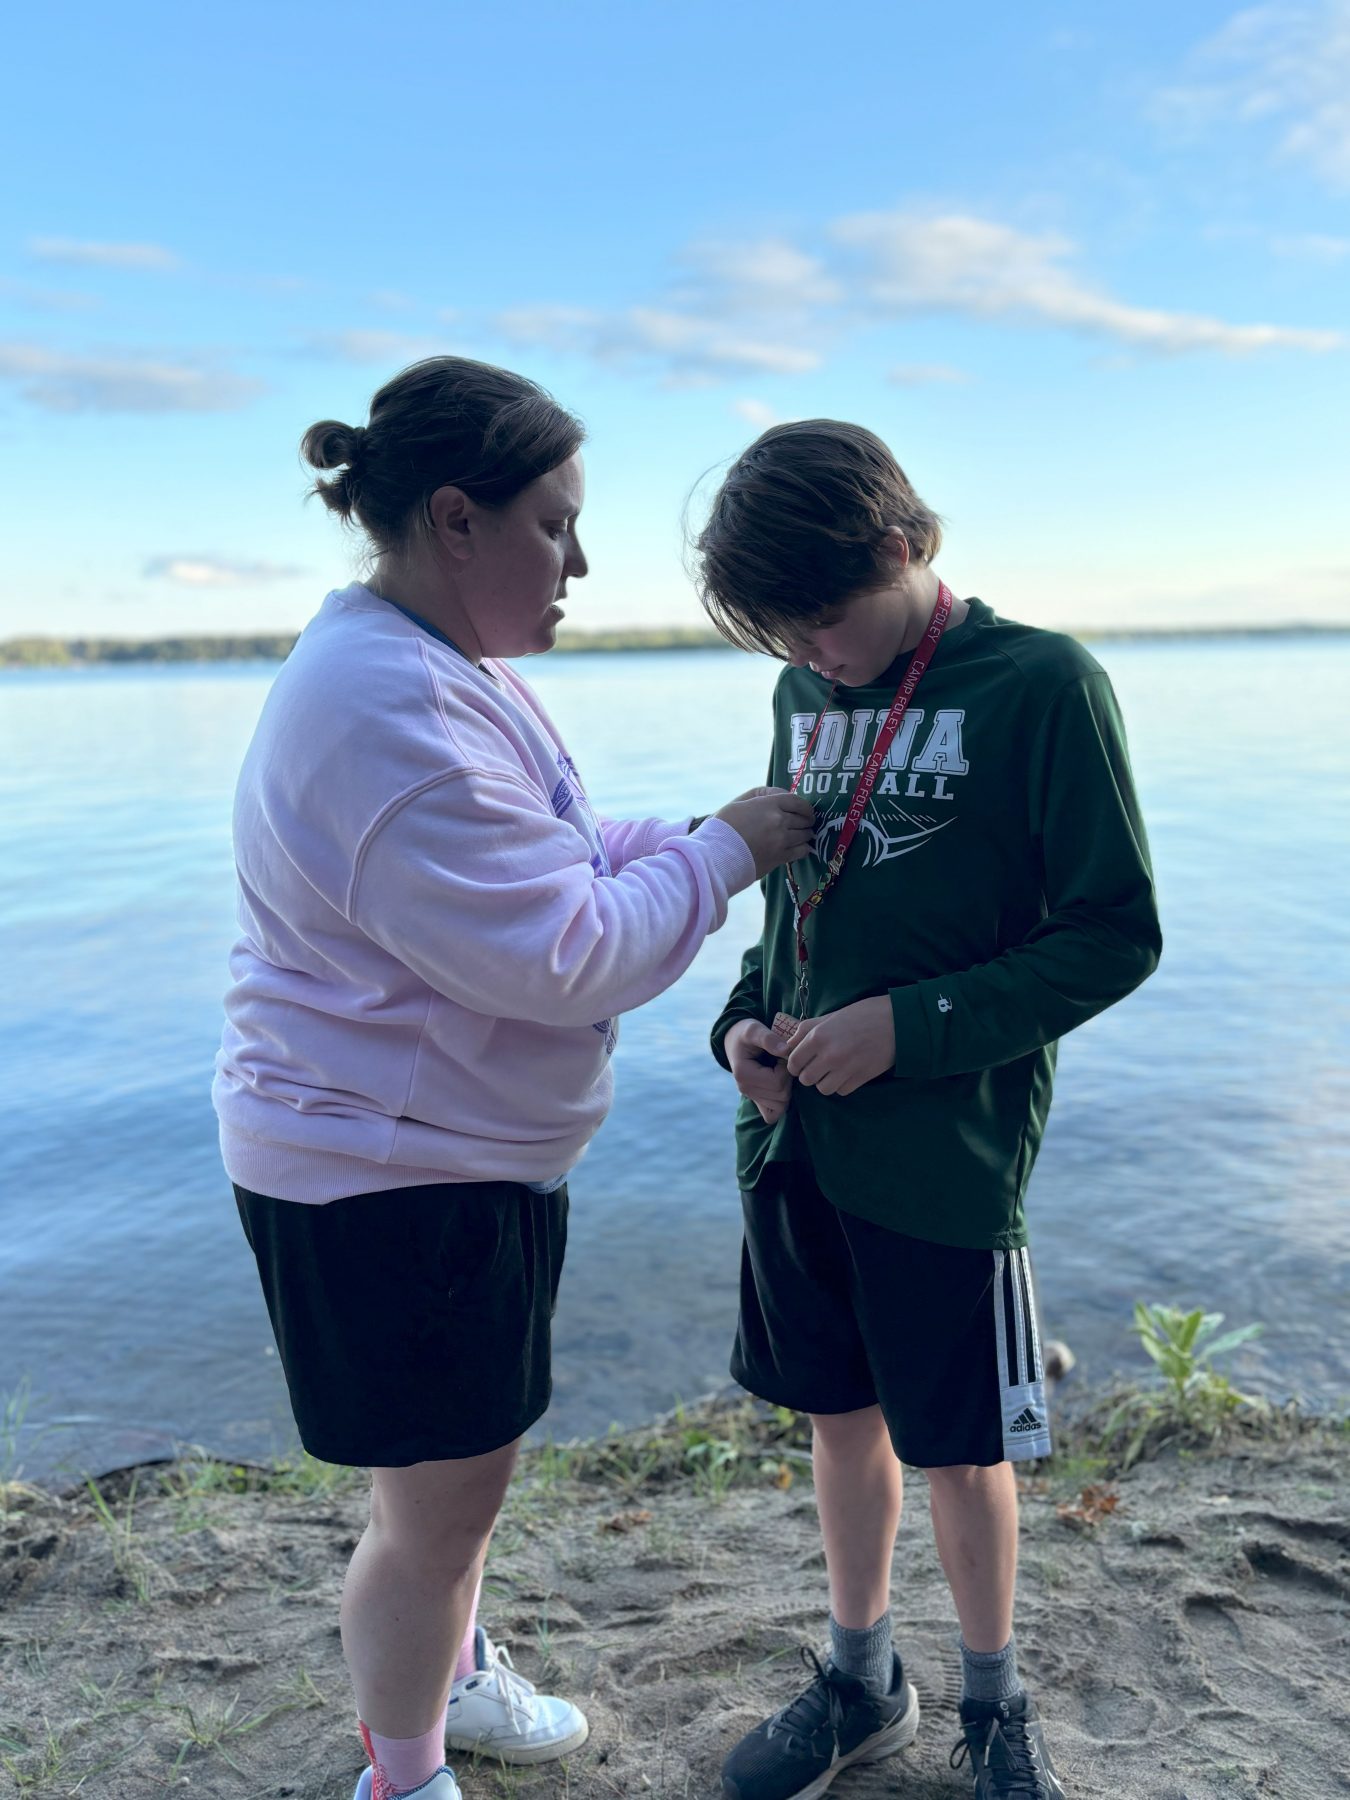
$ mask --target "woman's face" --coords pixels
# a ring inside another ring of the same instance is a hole
[[[473,554],[456,575],[459,594],[484,656],[513,657],[548,651],[554,645],[568,579],[585,576],[588,566],[577,535],[577,520],[584,501],[584,469],[579,452],[564,463],[533,481],[502,509],[473,508],[467,521]]]

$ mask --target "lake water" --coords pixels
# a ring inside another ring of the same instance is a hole
[[[5,954],[0,1043],[0,1398],[20,1394],[18,1448],[31,1474],[111,1467],[193,1440],[234,1455],[267,1454],[294,1441],[264,1309],[217,1154],[208,1092],[234,908],[228,829],[233,778],[274,668],[253,666],[21,672],[0,677],[0,918]],[[1350,1393],[1350,1019],[1349,640],[1100,644],[1124,706],[1157,866],[1167,947],[1161,971],[1139,994],[1064,1042],[1055,1110],[1029,1203],[1046,1326],[1071,1342],[1089,1379],[1143,1363],[1127,1327],[1135,1297],[1209,1306],[1267,1329],[1234,1366],[1249,1385],[1336,1405]],[[707,1055],[706,1031],[759,924],[752,892],[677,989],[623,1024],[615,1112],[574,1176],[571,1244],[556,1330],[556,1396],[546,1428],[561,1437],[635,1421],[723,1382],[734,1313],[739,1231],[731,1146],[732,1084]],[[602,810],[615,815],[707,811],[763,777],[771,665],[720,652],[556,657],[528,665]],[[0,1415],[0,1464],[15,1457]]]

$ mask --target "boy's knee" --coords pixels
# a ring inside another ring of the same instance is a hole
[[[994,1465],[968,1464],[943,1465],[926,1468],[922,1471],[935,1491],[968,1491],[974,1488],[997,1485],[1005,1481],[1012,1465],[1005,1461]]]

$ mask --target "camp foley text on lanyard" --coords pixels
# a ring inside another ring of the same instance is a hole
[[[954,596],[945,583],[939,581],[937,600],[927,626],[917,646],[853,791],[836,848],[817,887],[803,900],[789,865],[785,871],[793,906],[797,969],[796,988],[798,1013],[795,1020],[780,1013],[774,1022],[774,1030],[790,1037],[797,1024],[809,1017],[809,954],[806,936],[806,922],[819,907],[839,876],[870,799],[882,765],[922,677],[927,670],[953,612]],[[795,794],[804,774],[838,684],[831,687],[792,782],[791,792]]]

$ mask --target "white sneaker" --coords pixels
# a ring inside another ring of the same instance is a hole
[[[415,1795],[420,1800],[464,1800],[452,1770],[443,1766],[434,1776],[414,1789],[405,1791],[410,1796]],[[368,1766],[358,1781],[353,1800],[373,1800],[373,1771]]]
[[[453,1683],[447,1719],[447,1746],[515,1764],[538,1764],[563,1757],[583,1744],[589,1735],[589,1723],[577,1707],[564,1699],[538,1694],[530,1682],[514,1670],[509,1653],[494,1646],[480,1626],[475,1633],[475,1673]]]

